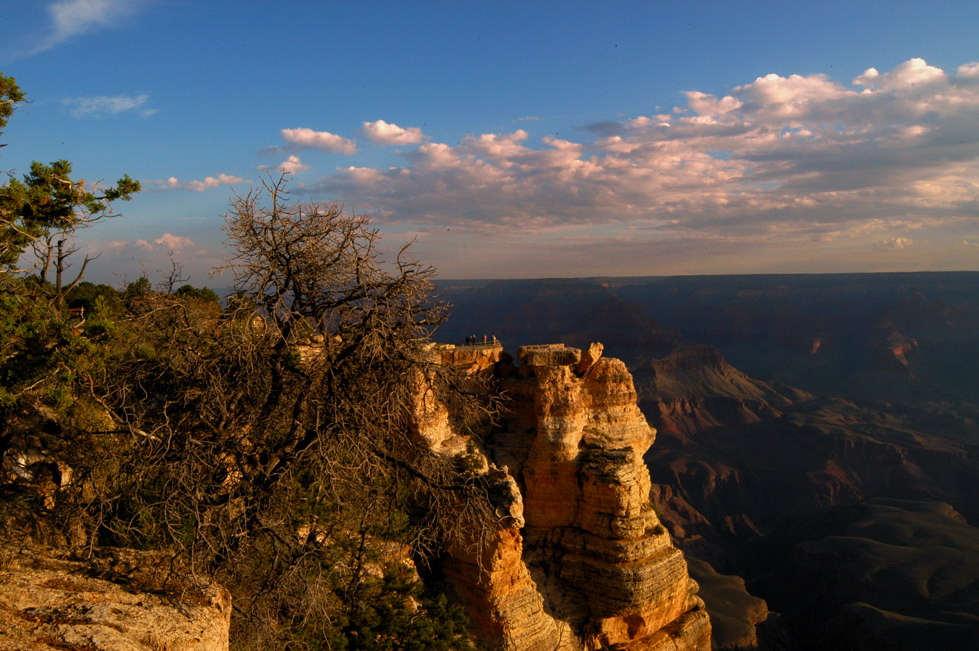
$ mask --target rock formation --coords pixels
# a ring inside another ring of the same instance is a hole
[[[483,546],[460,544],[451,549],[445,570],[468,606],[481,639],[509,649],[708,649],[711,626],[683,557],[656,516],[649,498],[650,480],[642,457],[655,435],[637,406],[632,378],[621,361],[601,357],[601,345],[593,345],[585,352],[560,345],[523,347],[518,351],[519,366],[502,356],[490,366],[467,358],[465,349],[446,348],[442,360],[455,364],[475,364],[497,375],[510,401],[499,427],[483,440],[490,479],[497,489],[499,525]],[[436,405],[427,402],[418,421],[432,426],[442,434],[424,436],[429,442],[446,440]]]
[[[173,571],[169,564],[156,562],[147,554],[115,549],[110,557],[90,559],[71,558],[48,548],[4,546],[0,547],[0,651],[19,651],[50,649],[77,649],[115,651],[165,650],[174,651],[218,651],[227,650],[232,602],[228,591],[218,585],[194,583]]]
[[[632,371],[642,410],[658,430],[656,445],[647,453],[658,517],[687,556],[703,560],[689,568],[710,613],[717,648],[849,648],[896,646],[973,648],[950,636],[976,629],[976,624],[949,626],[949,613],[979,612],[969,590],[943,593],[946,578],[923,563],[892,565],[879,553],[910,556],[907,543],[876,545],[841,536],[844,519],[835,515],[882,498],[948,503],[973,527],[979,520],[979,409],[979,301],[979,272],[960,273],[694,277],[510,281],[444,287],[443,294],[454,306],[451,322],[439,332],[450,338],[477,324],[508,340],[605,341],[610,355],[623,359]],[[933,524],[918,510],[904,508],[905,532],[928,532]],[[763,622],[763,603],[729,578],[717,578],[713,570],[743,575],[747,586],[773,610]],[[965,552],[936,554],[934,558],[976,559],[972,543],[958,544]],[[829,621],[835,622],[834,644],[821,642]],[[847,550],[846,563],[824,551],[829,546]],[[877,532],[857,536],[880,542]],[[901,573],[916,580],[894,581]]]
[[[465,532],[450,548],[443,569],[468,607],[479,641],[489,647],[527,651],[560,649],[687,650],[710,648],[711,625],[683,555],[674,545],[650,503],[650,478],[642,458],[656,434],[639,409],[631,375],[621,361],[602,357],[602,346],[594,343],[584,351],[560,345],[521,347],[516,365],[500,346],[431,347],[430,360],[494,378],[508,399],[497,425],[477,439],[456,426],[450,404],[443,401],[423,369],[417,375],[414,435],[438,454],[463,459],[489,488],[497,518],[485,523],[484,531]],[[112,550],[113,558],[89,560],[62,557],[51,551],[0,549],[0,649],[60,648],[113,649],[227,649],[231,599],[223,588],[186,582],[173,588],[178,575],[136,551]]]

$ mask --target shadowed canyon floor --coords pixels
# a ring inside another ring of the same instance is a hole
[[[425,571],[447,581],[465,604],[484,644],[509,649],[817,649],[979,648],[979,488],[979,273],[923,274],[561,280],[445,283],[441,291],[456,304],[453,318],[435,337],[441,342],[488,341],[486,346],[429,345],[408,383],[411,434],[488,495],[477,527],[463,505],[453,528],[461,533]],[[127,558],[90,561],[53,553],[48,560],[26,548],[0,550],[0,619],[25,640],[110,648],[121,632],[137,646],[195,648],[227,635],[228,600],[180,590],[203,610],[165,640],[167,603],[141,623],[114,620],[151,601],[131,580],[141,575]],[[48,511],[74,472],[69,459],[58,457],[57,424],[39,402],[22,417],[25,435],[6,457],[12,497],[26,497]],[[506,396],[494,422],[466,420],[446,387],[433,381],[447,364],[459,369],[457,391]],[[317,355],[312,341],[299,357]],[[125,589],[110,599],[119,578]]]
[[[646,457],[658,512],[680,548],[711,566],[692,564],[692,575],[703,578],[701,592],[715,619],[715,647],[826,648],[823,628],[832,623],[832,644],[842,648],[959,648],[975,639],[976,581],[947,588],[937,567],[957,566],[967,578],[979,557],[971,543],[979,517],[979,382],[979,273],[927,273],[473,282],[445,283],[443,292],[457,307],[442,339],[487,331],[512,346],[527,341],[603,341],[609,354],[624,359],[634,375],[642,409],[660,433]],[[880,518],[903,522],[887,526],[920,534],[878,540]],[[745,578],[747,589],[711,578],[713,569]],[[818,571],[829,548],[841,549],[833,563],[847,571]],[[922,531],[948,532],[941,545],[920,546]],[[783,616],[761,617],[762,606],[749,595],[760,597]],[[918,581],[897,578],[902,557]],[[744,633],[755,627],[757,643]],[[897,595],[880,601],[878,593]]]

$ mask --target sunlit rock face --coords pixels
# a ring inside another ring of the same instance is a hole
[[[637,405],[632,379],[623,362],[601,357],[601,345],[593,345],[585,352],[559,345],[523,347],[518,352],[519,365],[503,360],[484,370],[497,374],[510,401],[499,426],[483,443],[492,473],[513,483],[508,513],[481,554],[462,544],[452,551],[445,569],[468,606],[481,638],[487,645],[515,649],[709,649],[710,624],[683,557],[660,524],[649,499],[650,479],[642,458],[655,436]],[[450,363],[465,363],[456,349]]]
[[[104,651],[165,649],[175,651],[227,651],[228,645],[232,598],[227,590],[215,584],[200,583],[175,573],[164,555],[124,550],[97,550],[103,555],[93,559],[71,558],[62,552],[38,546],[15,546],[0,543],[0,650],[48,649],[80,649]]]
[[[449,410],[433,387],[431,367],[423,365],[416,370],[412,379],[413,385],[414,404],[411,422],[412,435],[431,450],[449,456],[459,456],[467,453],[467,438],[453,427]],[[497,344],[472,346],[439,345],[429,344],[422,352],[425,362],[462,367],[470,374],[491,372],[497,364],[511,359],[505,352],[502,346]]]

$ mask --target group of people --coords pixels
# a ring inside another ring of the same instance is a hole
[[[471,335],[466,337],[466,345],[498,345],[499,341],[495,335],[491,336],[484,334],[481,338],[476,335]]]

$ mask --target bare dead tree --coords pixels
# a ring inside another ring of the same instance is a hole
[[[404,247],[389,265],[380,258],[377,233],[365,217],[345,213],[341,207],[289,203],[285,176],[233,199],[225,225],[232,257],[224,268],[234,274],[236,294],[224,314],[165,294],[150,294],[135,314],[132,348],[100,382],[100,398],[132,432],[118,459],[102,459],[92,467],[93,480],[114,488],[92,507],[106,537],[161,539],[191,557],[196,567],[214,573],[249,597],[241,605],[241,625],[264,631],[262,623],[281,620],[283,609],[308,623],[328,617],[337,603],[355,599],[370,582],[368,568],[386,541],[398,541],[419,553],[435,552],[458,527],[494,521],[485,477],[433,452],[411,434],[420,372],[434,391],[443,392],[461,425],[492,417],[495,402],[451,369],[433,362],[426,346],[432,328],[444,318],[445,308],[433,300],[432,269],[410,259]]]
[[[159,286],[160,291],[166,294],[173,294],[176,288],[187,281],[189,277],[184,275],[183,265],[175,259],[173,249],[168,252],[168,258],[170,265],[170,269],[166,271],[158,270],[161,280]]]
[[[54,308],[60,310],[68,293],[83,280],[86,269],[91,262],[99,258],[101,254],[95,255],[85,255],[80,266],[72,276],[67,275],[71,267],[70,258],[80,250],[78,246],[72,243],[74,232],[56,231],[35,240],[32,245],[37,261],[38,278],[42,286],[46,285],[51,279],[53,288],[50,297]]]

